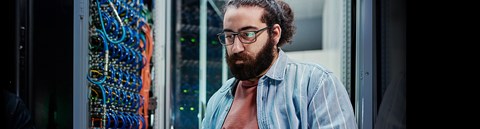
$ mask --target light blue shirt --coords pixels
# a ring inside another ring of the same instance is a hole
[[[281,49],[278,58],[265,75],[260,78],[258,82],[256,99],[257,103],[257,117],[259,129],[340,129],[357,129],[355,118],[348,94],[342,83],[329,71],[317,64],[313,64],[293,62]],[[205,115],[202,124],[202,129],[220,129],[222,126],[232,104],[234,97],[232,94],[232,90],[238,82],[235,78],[231,78],[209,99]]]

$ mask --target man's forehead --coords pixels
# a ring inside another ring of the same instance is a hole
[[[257,27],[260,25],[264,24],[261,20],[262,14],[263,16],[264,9],[256,6],[241,6],[237,8],[233,6],[232,6],[227,9],[225,14],[224,17],[224,28],[226,29],[230,29],[234,31],[238,31],[238,29],[240,29],[244,27],[251,26]]]

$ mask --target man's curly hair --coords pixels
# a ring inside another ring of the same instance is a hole
[[[224,15],[228,8],[232,6],[238,8],[238,7],[249,6],[255,6],[263,8],[265,11],[261,19],[262,22],[267,24],[268,27],[273,27],[274,24],[279,24],[281,28],[282,32],[281,33],[281,37],[278,44],[279,47],[285,44],[286,43],[291,43],[293,35],[294,35],[295,31],[294,20],[294,16],[293,12],[288,4],[281,0],[230,0],[224,5],[223,9],[223,13]],[[269,29],[267,34],[271,35],[273,29]]]

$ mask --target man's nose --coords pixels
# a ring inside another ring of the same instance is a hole
[[[233,45],[232,48],[232,52],[235,53],[240,53],[244,51],[244,47],[243,42],[242,44],[238,36],[235,36],[234,41],[232,45]]]

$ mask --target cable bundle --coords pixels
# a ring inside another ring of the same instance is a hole
[[[147,17],[149,13],[142,0],[91,0],[90,10],[89,47],[89,73],[87,77],[91,91],[89,96],[90,100],[89,104],[91,123],[91,128],[140,128],[145,129],[148,125],[148,107],[149,93],[151,85],[150,70],[150,64],[153,51],[153,42],[152,31],[149,23]]]

